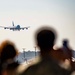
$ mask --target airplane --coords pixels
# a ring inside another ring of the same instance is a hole
[[[30,28],[30,26],[26,27],[22,27],[19,25],[15,26],[13,20],[12,23],[13,26],[12,27],[8,27],[0,26],[1,27],[5,29],[9,29],[14,31],[18,30],[18,31],[26,29],[26,30]]]

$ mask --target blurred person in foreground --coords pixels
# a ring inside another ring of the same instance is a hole
[[[72,58],[72,50],[69,45],[69,40],[67,39],[63,39],[63,45],[61,49],[62,51],[63,49],[64,55],[65,53],[67,57],[71,62]]]
[[[70,75],[70,72],[66,70],[59,66],[56,60],[54,60],[51,54],[52,49],[53,51],[53,46],[54,46],[57,35],[56,36],[56,31],[52,28],[45,26],[40,28],[36,31],[35,36],[36,43],[40,50],[40,61],[30,66],[22,73],[19,75]]]
[[[17,56],[18,52],[18,51],[14,43],[8,40],[6,40],[2,42],[1,45],[1,53],[0,51],[1,59],[1,75],[15,75],[16,69],[18,67],[19,63],[15,61],[15,57]]]
[[[65,59],[64,60],[65,65],[66,63],[65,68],[67,64],[66,65],[67,61],[69,63],[68,68],[69,69],[75,70],[75,66],[73,61],[72,60],[73,54],[72,53],[73,49],[69,46],[69,40],[67,39],[63,39],[62,43],[62,47],[58,49],[61,50],[63,55]]]

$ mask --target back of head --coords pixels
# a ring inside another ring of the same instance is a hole
[[[69,42],[68,39],[64,39],[63,42],[63,46],[67,47]]]
[[[36,31],[35,35],[37,44],[40,48],[42,50],[43,49],[44,50],[48,50],[53,47],[56,36],[56,33],[54,29],[50,27],[45,26],[43,27],[42,27]]]
[[[5,40],[7,41],[2,42],[1,47],[1,57],[2,61],[5,61],[9,59],[13,59],[16,55],[17,53],[17,49],[15,47],[14,43],[10,42],[12,41]]]

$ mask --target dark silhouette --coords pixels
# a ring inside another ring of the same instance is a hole
[[[73,55],[72,52],[73,51],[71,47],[69,45],[69,40],[67,39],[63,39],[62,43],[62,47],[59,49],[61,50],[64,57],[64,63],[66,59],[67,59],[70,64],[71,68],[70,66],[71,69],[75,69],[75,65],[73,64],[75,64],[72,60]]]
[[[17,55],[18,53],[17,49],[16,48],[13,42],[10,41],[9,40],[6,40],[6,41],[2,42],[2,44],[1,44],[1,52],[0,52],[0,55],[1,55],[1,73],[2,73],[2,75],[4,74],[4,75],[13,75],[15,73],[15,70],[18,67],[19,63],[16,62],[14,59]],[[5,74],[6,73],[6,74]]]
[[[62,49],[64,53],[65,55],[66,53],[67,58],[70,60],[72,60],[72,50],[69,45],[69,40],[68,39],[64,39],[63,41],[63,45]]]
[[[55,30],[51,28],[46,26],[47,27],[43,27],[36,31],[35,36],[36,43],[40,50],[40,58],[41,60],[37,63],[27,68],[21,75],[69,75],[69,72],[66,70],[60,67],[57,62],[53,59],[51,55],[51,51],[53,50],[53,47],[55,43],[56,38],[57,34],[56,36],[56,31]]]
[[[72,53],[70,47],[68,45],[68,40],[66,39],[64,39],[62,45],[62,47],[57,49],[58,50],[53,50],[51,54],[53,58],[59,62],[60,64],[60,62],[64,63],[66,59],[69,60],[71,60],[72,56]]]

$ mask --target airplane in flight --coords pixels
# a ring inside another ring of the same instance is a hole
[[[18,31],[26,29],[26,30],[30,28],[30,26],[26,27],[22,27],[19,25],[15,26],[13,21],[12,24],[14,26],[10,27],[0,26],[1,27],[5,29],[9,29],[15,31],[17,30]]]

